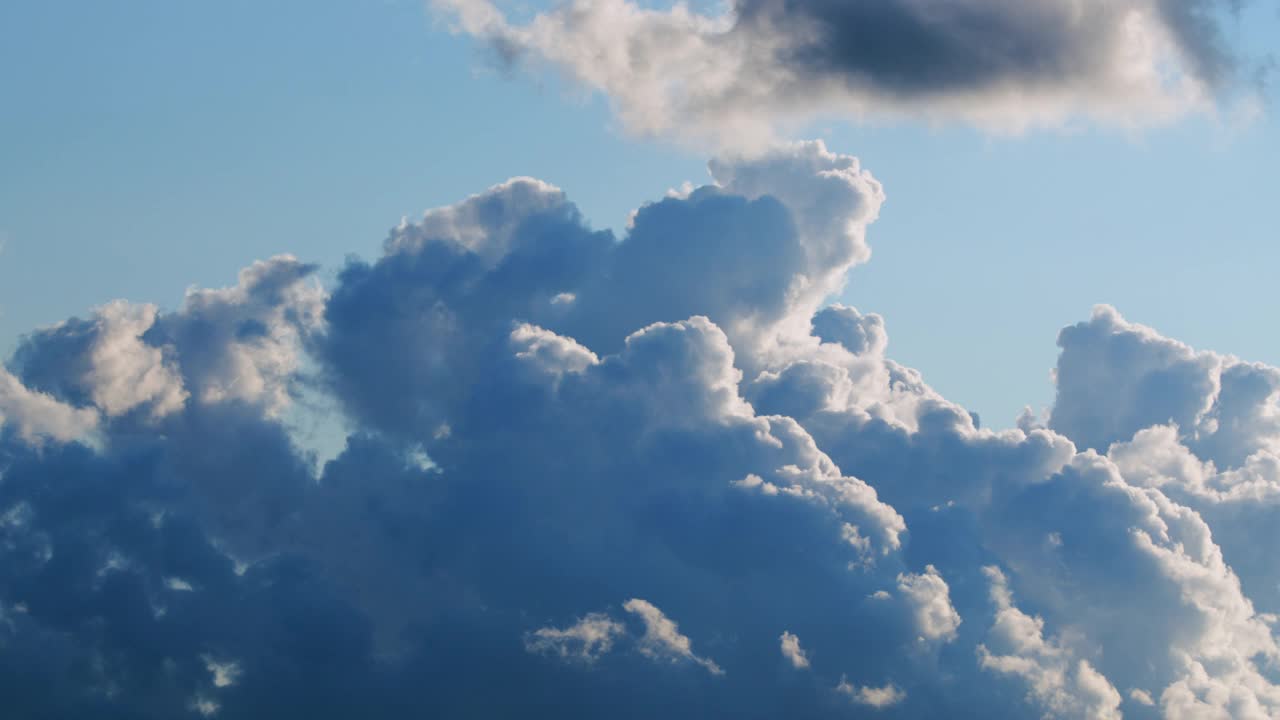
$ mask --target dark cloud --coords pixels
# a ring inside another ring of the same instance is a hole
[[[787,71],[799,78],[829,79],[855,89],[873,89],[888,96],[907,98],[997,89],[1003,86],[1050,87],[1110,76],[1125,59],[1119,54],[1132,47],[1133,18],[1147,12],[1163,22],[1194,75],[1209,86],[1218,86],[1234,72],[1234,61],[1219,29],[1220,14],[1239,3],[1213,0],[1161,0],[1151,5],[1144,2],[1024,0],[961,0],[954,2],[850,0],[739,0],[735,5],[737,21],[733,32],[749,34],[780,34],[790,38],[775,58]]]
[[[1057,83],[1068,77],[1093,74],[1104,70],[1115,35],[1122,32],[1123,3],[1090,3],[1074,8],[1066,3],[1040,2],[963,1],[946,3],[802,0],[742,0],[736,4],[738,15],[737,33],[782,32],[804,38],[779,53],[778,61],[796,75],[827,77],[857,87],[875,88],[891,95],[914,96],[992,87],[1007,83],[1030,84]]]

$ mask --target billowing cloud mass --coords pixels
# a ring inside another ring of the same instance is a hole
[[[326,290],[306,263],[282,256],[251,265],[230,288],[192,291],[174,312],[120,301],[26,336],[0,376],[0,703],[12,718],[703,717],[1265,718],[1280,715],[1279,575],[1270,549],[1280,538],[1280,370],[1176,343],[1104,306],[1060,334],[1056,403],[1043,421],[1024,415],[1016,429],[988,429],[891,358],[885,318],[831,302],[850,268],[869,259],[868,233],[885,193],[859,162],[812,142],[780,146],[753,159],[713,160],[711,184],[643,205],[624,237],[590,228],[560,189],[519,177],[393,229],[380,258],[350,261]],[[319,456],[293,422],[310,411],[347,430],[345,445]],[[768,23],[772,6],[757,5],[751,22]],[[1078,3],[1082,24],[1103,6]],[[1180,4],[1116,6],[1173,12]],[[925,4],[899,4],[904,23]],[[840,58],[803,57],[806,68]]]
[[[1240,79],[1240,62],[1226,42],[1220,25],[1238,8],[1239,0],[738,0],[715,4],[721,11],[702,13],[681,2],[665,9],[629,0],[568,0],[521,22],[512,19],[492,0],[432,0],[453,27],[487,42],[505,62],[549,66],[578,84],[607,95],[625,126],[641,134],[672,134],[741,149],[769,138],[777,127],[824,116],[875,118],[910,116],[934,120],[956,119],[1003,131],[1063,124],[1080,118],[1127,126],[1156,122],[1209,106]]]

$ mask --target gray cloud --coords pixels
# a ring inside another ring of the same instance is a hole
[[[1112,77],[1127,59],[1124,55],[1140,39],[1128,35],[1146,20],[1166,30],[1190,73],[1209,86],[1219,85],[1233,70],[1234,61],[1224,43],[1216,14],[1231,8],[1234,3],[1199,0],[1161,0],[1157,2],[1083,2],[983,0],[882,2],[821,0],[738,0],[734,33],[786,33],[796,37],[778,54],[777,61],[796,76],[835,80],[856,89],[871,89],[886,96],[907,98],[989,90],[1008,84],[1032,89]]]
[[[699,14],[683,4],[664,10],[625,0],[578,0],[541,12],[522,24],[511,20],[489,0],[434,0],[433,4],[460,30],[491,44],[507,62],[549,66],[578,83],[607,96],[626,127],[643,134],[665,134],[740,149],[757,149],[781,128],[821,117],[879,118],[907,116],[930,120],[959,120],[1002,131],[1061,125],[1082,119],[1129,127],[1164,121],[1190,111],[1208,109],[1241,85],[1242,63],[1223,35],[1222,23],[1239,9],[1239,0],[735,0],[719,14]]]

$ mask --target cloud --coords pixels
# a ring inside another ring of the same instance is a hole
[[[213,686],[219,688],[233,686],[242,672],[238,664],[234,662],[219,662],[207,657],[205,658],[206,668],[211,674],[213,678]]]
[[[516,21],[489,0],[433,0],[433,5],[458,30],[485,41],[506,63],[550,67],[585,88],[605,94],[627,129],[643,134],[672,134],[705,142],[757,147],[779,127],[835,115],[855,118],[918,117],[930,120],[959,120],[1001,130],[1061,125],[1079,118],[1126,126],[1157,122],[1208,106],[1240,80],[1242,61],[1229,45],[1221,27],[1223,17],[1239,9],[1234,0],[1036,0],[1030,3],[1005,0],[846,2],[838,0],[733,0],[716,13],[702,13],[681,2],[665,9],[627,0],[576,0]]]
[[[316,268],[286,255],[252,265],[241,272],[237,286],[213,290],[189,290],[179,313],[160,319],[154,331],[158,342],[172,345],[180,357],[191,390],[205,403],[238,402],[260,405],[270,413],[280,412],[290,402],[289,379],[298,368],[299,356],[295,349],[306,337],[319,330],[324,306],[324,294],[317,284],[307,281]]]
[[[1136,688],[1130,690],[1129,696],[1131,700],[1141,705],[1150,707],[1155,705],[1155,701],[1151,698],[1150,694],[1143,690]]]
[[[525,323],[517,326],[511,333],[511,343],[516,350],[515,357],[537,367],[540,371],[557,377],[566,373],[579,373],[589,367],[599,363],[598,357],[588,349],[569,338],[565,338],[545,329]]]
[[[590,613],[568,628],[544,627],[525,635],[525,647],[528,652],[557,656],[562,659],[592,664],[613,648],[617,640],[627,636],[627,630],[623,624],[604,613]],[[679,632],[678,625],[653,604],[643,599],[633,598],[623,604],[622,609],[640,619],[643,629],[642,634],[632,639],[636,650],[640,655],[657,663],[689,663],[703,667],[713,675],[723,675],[724,671],[714,662],[693,652],[691,639]]]
[[[782,654],[795,669],[809,669],[810,663],[804,650],[801,648],[799,638],[790,632],[784,631],[780,637],[780,650]]]
[[[626,611],[639,617],[646,627],[640,642],[641,653],[656,660],[689,661],[701,666],[714,675],[721,675],[725,672],[712,660],[694,655],[689,638],[679,632],[677,624],[668,618],[655,606],[647,601],[636,598],[626,602],[623,606]]]
[[[996,609],[996,618],[990,633],[990,642],[1005,651],[991,651],[985,643],[977,647],[980,666],[996,673],[1018,676],[1027,684],[1029,695],[1045,708],[1048,717],[1089,718],[1100,720],[1117,720],[1122,717],[1118,708],[1122,699],[1113,686],[1085,660],[1076,658],[1057,641],[1043,637],[1043,619],[1025,614],[1015,606],[1005,576],[997,567],[987,567],[986,571],[991,581],[991,597]]]
[[[305,336],[318,329],[325,296],[318,286],[305,281],[315,268],[286,255],[254,264],[241,272],[238,286],[214,290],[192,289],[178,312],[161,316],[155,306],[116,301],[96,309],[88,320],[75,318],[31,334],[16,351],[14,361],[26,383],[81,405],[92,405],[111,417],[126,415],[140,409],[153,421],[179,412],[192,395],[201,404],[244,403],[259,405],[274,414],[289,404],[289,383],[300,361],[296,348]]]
[[[991,430],[890,356],[886,318],[828,302],[871,253],[868,236],[885,191],[858,162],[812,142],[711,162],[712,183],[645,204],[624,234],[592,230],[560,189],[517,178],[393,228],[379,258],[350,261],[323,290],[312,266],[285,255],[251,266],[227,289],[192,289],[176,310],[120,301],[26,336],[0,377],[0,694],[12,716],[368,717],[435,716],[702,717],[710,706],[729,716],[817,718],[851,716],[950,717],[981,708],[985,717],[1258,716],[1280,714],[1273,627],[1280,605],[1273,557],[1280,482],[1277,369],[1182,345],[1105,308],[1060,334],[1056,400],[1046,425]],[[302,394],[320,396],[348,437],[334,458],[318,464],[288,419],[311,408]]]
[[[928,565],[922,574],[900,574],[897,579],[897,590],[913,608],[921,639],[948,641],[955,639],[957,629],[961,623],[961,618],[950,602],[949,588],[934,566]]]
[[[529,652],[551,654],[567,660],[570,659],[592,664],[602,655],[610,651],[617,637],[625,633],[624,627],[604,614],[593,613],[585,616],[572,626],[561,629],[550,627],[537,629],[525,636],[525,647]]]
[[[1083,447],[1104,451],[1111,443],[1129,440],[1138,430],[1171,423],[1199,457],[1225,467],[1237,467],[1258,449],[1276,453],[1280,436],[1280,370],[1207,351],[1197,351],[1180,342],[1163,337],[1150,328],[1125,321],[1113,307],[1098,306],[1089,321],[1062,330],[1058,341],[1062,351],[1055,376],[1059,393],[1048,425]]]
[[[0,431],[7,425],[15,426],[22,439],[28,442],[39,442],[43,437],[64,442],[86,437],[97,427],[99,415],[92,409],[71,407],[44,393],[33,391],[22,384],[20,380],[4,369],[0,369]]]
[[[840,693],[848,696],[854,703],[871,707],[878,710],[888,708],[898,704],[906,698],[906,694],[892,683],[880,687],[862,686],[856,687],[848,683],[846,679],[842,679],[836,690]]]

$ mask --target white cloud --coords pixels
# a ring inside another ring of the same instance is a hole
[[[1151,328],[1126,321],[1113,307],[1097,306],[1090,321],[1065,328],[1058,337],[1062,352],[1056,374],[1058,394],[1048,425],[1082,446],[1105,452],[1111,443],[1129,441],[1138,430],[1165,424],[1177,426],[1179,437],[1203,459],[1214,461],[1224,468],[1238,466],[1259,449],[1280,455],[1280,370],[1207,351],[1198,351],[1180,342],[1164,337]]]
[[[921,639],[930,641],[939,640],[946,642],[955,639],[957,630],[961,623],[960,615],[951,604],[948,585],[934,566],[928,565],[922,574],[899,574],[897,580],[897,590],[912,608]]]
[[[300,367],[302,342],[322,328],[325,292],[309,278],[315,268],[284,254],[241,270],[238,285],[219,289],[191,289],[187,294],[180,312],[160,318],[160,330],[176,348],[189,390],[203,403],[242,402],[261,405],[273,414],[281,412],[290,402],[289,380]]]
[[[206,668],[212,677],[214,688],[224,688],[234,686],[238,681],[243,671],[239,664],[233,661],[225,662],[218,662],[209,656],[205,656],[204,660]]]
[[[209,698],[197,696],[189,702],[189,708],[204,717],[213,717],[220,711],[221,707],[219,703]]]
[[[170,577],[165,579],[164,584],[166,589],[177,592],[192,592],[194,589],[192,585],[187,581],[181,578],[175,577]]]
[[[895,685],[890,683],[880,687],[868,686],[855,686],[849,683],[843,676],[835,691],[847,696],[856,704],[865,705],[878,710],[888,708],[898,704],[906,699],[906,693]]]
[[[94,321],[98,327],[90,352],[88,375],[84,382],[90,387],[94,403],[109,416],[122,415],[144,404],[149,406],[149,414],[156,418],[168,415],[181,409],[188,396],[180,375],[162,349],[144,343],[140,337],[155,324],[158,309],[152,305],[133,305],[119,300],[97,309]]]
[[[788,660],[795,669],[806,669],[810,667],[810,662],[805,652],[801,647],[798,636],[789,632],[784,631],[780,637],[780,650],[784,658]]]
[[[427,211],[419,223],[403,222],[394,229],[386,244],[387,252],[411,252],[422,247],[425,243],[447,241],[455,244],[461,249],[472,253],[491,268],[516,247],[523,220],[533,213],[566,211],[569,207],[562,191],[554,186],[533,178],[520,177],[511,179],[455,204]],[[572,294],[562,293],[552,298],[563,303],[565,295],[571,302]]]
[[[1123,716],[1118,710],[1122,698],[1109,681],[1086,660],[1078,659],[1056,639],[1043,637],[1044,622],[1041,618],[1027,615],[1015,606],[1005,575],[996,567],[986,567],[986,571],[991,583],[991,599],[996,608],[996,618],[987,641],[1000,649],[994,652],[985,644],[980,644],[977,649],[980,666],[993,672],[1021,677],[1028,686],[1029,696],[1042,706],[1048,718],[1087,718],[1091,720],[1118,720]]]
[[[1129,693],[1129,697],[1132,701],[1144,706],[1154,706],[1155,702],[1149,693],[1144,690],[1137,688],[1132,688]]]
[[[574,625],[564,628],[544,627],[527,634],[524,639],[525,647],[529,652],[553,655],[566,660],[574,660],[591,664],[612,649],[615,641],[625,633],[625,628],[619,623],[602,613],[591,613],[579,619]]]
[[[679,632],[678,625],[650,602],[635,597],[622,605],[626,611],[640,618],[645,628],[643,637],[639,641],[640,653],[656,660],[672,661],[689,661],[701,666],[714,675],[722,675],[725,673],[713,660],[693,654],[691,640]]]
[[[510,337],[517,358],[526,360],[544,372],[557,376],[570,372],[579,372],[599,362],[598,356],[572,339],[563,337],[542,328],[523,322],[513,330]]]
[[[0,428],[9,425],[16,427],[21,437],[28,442],[35,443],[48,439],[64,442],[87,438],[97,427],[100,416],[95,409],[72,407],[47,394],[31,390],[23,385],[20,380],[0,366]]]

